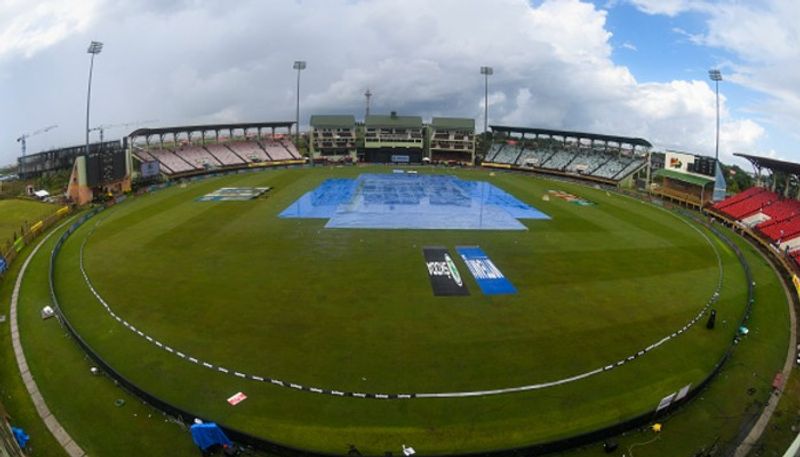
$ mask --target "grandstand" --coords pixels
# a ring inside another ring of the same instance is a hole
[[[475,152],[475,119],[461,118],[434,117],[428,127],[429,143],[429,158],[435,163],[474,164]]]
[[[311,115],[310,120],[311,130],[309,134],[309,149],[314,160],[335,161],[356,161],[356,138],[355,117],[351,115]]]
[[[400,116],[394,111],[389,115],[367,115],[365,121],[365,148],[364,157],[367,162],[390,163],[418,163],[422,161],[424,144],[424,127],[420,116]]]
[[[744,154],[734,154],[750,161],[756,170],[757,185],[707,207],[708,211],[729,222],[734,223],[763,243],[769,246],[786,260],[791,265],[800,266],[800,201],[793,197],[800,196],[800,189],[795,185],[796,178],[800,173],[800,164]],[[762,172],[765,168],[772,172],[769,186],[763,186]]]
[[[632,138],[577,132],[519,127],[491,126],[497,140],[490,147],[483,162],[483,166],[529,170],[558,175],[578,177],[610,184],[617,184],[630,177],[645,166],[651,143],[639,138]]]
[[[157,162],[160,170],[165,176],[176,177],[205,173],[211,170],[257,166],[267,166],[304,163],[303,159],[294,145],[288,140],[288,136],[278,133],[275,129],[286,129],[291,134],[292,122],[199,125],[151,129],[147,128],[134,131],[128,137],[132,157],[142,164]],[[199,135],[199,142],[195,137]]]

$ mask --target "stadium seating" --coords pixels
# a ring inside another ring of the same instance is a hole
[[[723,207],[718,209],[725,214],[737,220],[739,220],[760,211],[778,199],[777,193],[766,191],[755,193],[749,197]]]
[[[526,149],[520,155],[517,160],[517,165],[525,167],[539,167],[553,154],[553,150],[538,148]]]
[[[204,148],[201,146],[195,146],[191,145],[189,146],[184,146],[174,151],[176,155],[196,168],[201,169],[209,167],[218,167],[222,165],[219,161]]]
[[[133,155],[137,157],[141,162],[146,162],[157,161],[157,159],[150,154],[145,150],[137,148],[133,150]]]
[[[266,162],[271,160],[266,153],[257,142],[249,141],[239,141],[230,143],[222,146],[228,148],[238,156],[249,162]]]
[[[197,170],[202,168],[196,167],[180,157],[170,150],[166,149],[152,149],[148,151],[152,157],[156,158],[161,163],[162,171],[170,171],[172,173],[183,173]],[[166,166],[166,170],[163,169]]]
[[[504,142],[491,144],[484,161],[488,163],[508,164],[518,167],[530,169],[540,169],[600,178],[613,181],[618,181],[641,169],[645,164],[645,160],[642,156],[636,157],[630,150],[624,154],[617,151],[609,151],[598,149],[565,145],[559,142],[549,142],[543,145],[533,141],[529,142],[508,143]]]
[[[794,216],[800,214],[800,201],[789,199],[784,200],[778,200],[763,209],[763,213],[770,217],[771,221],[777,222]]]
[[[302,158],[301,154],[299,152],[296,147],[292,142],[282,138],[281,143],[289,152],[293,159],[297,160],[301,160]]]
[[[540,166],[543,168],[554,170],[562,171],[565,166],[575,157],[574,151],[564,150],[559,150]]]
[[[275,161],[294,160],[294,158],[289,151],[281,142],[275,141],[264,141],[262,145],[266,151],[269,156],[271,160]]]
[[[608,159],[604,154],[591,150],[581,150],[565,168],[564,172],[574,173],[591,174],[592,171],[596,169]]]
[[[600,165],[597,169],[593,170],[592,175],[603,178],[612,179],[624,169],[628,167],[633,162],[635,162],[634,159],[626,157],[615,157],[611,156],[607,161]]]
[[[522,151],[521,147],[517,145],[507,145],[503,148],[494,156],[493,163],[515,164],[519,156]]]
[[[494,163],[495,158],[498,154],[506,145],[505,143],[493,143],[490,148],[486,155],[486,162],[490,162]]]
[[[612,177],[612,179],[619,180],[624,178],[640,169],[645,165],[644,159],[633,159],[629,164],[618,173]]]
[[[220,144],[210,144],[206,146],[206,150],[211,154],[224,166],[232,166],[241,165],[246,162],[242,156],[238,155],[224,145]]]
[[[713,207],[717,209],[721,209],[746,199],[759,193],[767,191],[766,189],[759,187],[752,187],[748,189],[714,204]]]
[[[781,242],[793,238],[799,234],[800,234],[800,215],[794,215],[796,216],[789,217],[777,222],[768,221],[757,226],[758,231],[759,231],[773,241],[780,243]]]

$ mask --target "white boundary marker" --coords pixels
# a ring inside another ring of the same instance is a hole
[[[49,431],[70,457],[82,457],[87,455],[65,430],[49,409],[29,369],[20,339],[17,310],[21,287],[25,274],[30,263],[43,245],[51,236],[73,220],[73,216],[48,233],[36,246],[30,253],[18,273],[12,295],[10,307],[10,313],[12,344],[20,374],[37,412]]]
[[[544,389],[581,380],[621,366],[638,358],[679,336],[695,325],[714,303],[718,301],[724,275],[722,258],[716,245],[704,231],[686,219],[660,206],[651,204],[651,206],[664,212],[684,223],[701,235],[711,247],[716,257],[719,273],[717,286],[708,301],[693,318],[677,331],[671,333],[645,348],[615,362],[606,363],[601,367],[565,378],[541,383],[510,387],[471,391],[420,393],[399,393],[395,394],[346,392],[330,389],[313,388],[287,381],[232,370],[197,359],[187,353],[181,358],[198,361],[203,366],[212,370],[255,381],[269,382],[279,386],[320,394],[378,399],[443,398],[456,398],[490,396]],[[114,314],[112,307],[108,304],[94,287],[85,270],[84,261],[84,248],[98,226],[104,220],[99,220],[92,228],[81,243],[79,255],[80,271],[88,288],[109,314],[131,331],[157,346],[175,355],[176,350],[141,332],[125,320]]]

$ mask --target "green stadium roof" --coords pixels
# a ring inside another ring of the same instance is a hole
[[[419,116],[375,115],[368,115],[365,120],[365,125],[368,127],[404,128],[422,128],[422,118]]]
[[[462,118],[440,117],[433,117],[431,124],[435,129],[467,130],[474,131],[475,127],[475,120],[471,118]]]
[[[310,124],[312,127],[327,128],[354,128],[355,124],[355,117],[352,115],[312,115],[310,118]]]
[[[659,169],[654,173],[653,177],[660,177],[672,179],[699,186],[705,186],[715,181],[711,178],[705,178],[700,176],[678,172],[676,171],[664,169]]]

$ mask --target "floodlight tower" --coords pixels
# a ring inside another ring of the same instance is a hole
[[[301,71],[305,69],[307,65],[305,61],[294,61],[293,69],[297,70],[297,77],[296,100],[296,142],[300,141],[299,140],[300,116],[300,77]]]
[[[480,69],[480,73],[485,76],[485,107],[484,105],[485,110],[484,115],[484,133],[488,132],[488,77],[493,74],[493,68],[488,66],[481,66]]]
[[[711,80],[715,82],[716,96],[716,133],[715,156],[716,162],[718,162],[719,152],[720,123],[719,95],[719,82],[722,81],[722,77],[721,72],[717,69],[709,70],[709,76]],[[716,168],[715,171],[716,174]]]
[[[371,92],[369,88],[368,88],[364,94],[366,101],[365,121],[366,121],[366,117],[368,117],[370,113],[370,100],[373,94]]]
[[[97,54],[101,53],[103,46],[103,42],[91,41],[91,42],[86,52],[91,55],[88,82],[86,116],[86,127],[85,131],[86,139],[86,154],[89,154],[90,116],[90,109],[91,91],[94,59]]]

